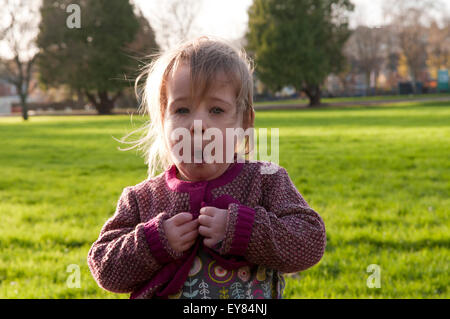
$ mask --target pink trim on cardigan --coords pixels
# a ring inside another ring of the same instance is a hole
[[[250,238],[251,232],[253,225],[254,220],[255,210],[251,208],[244,205],[239,205],[236,224],[234,233],[234,237],[232,241],[230,251],[229,249],[229,254],[243,256],[247,249]]]
[[[239,205],[238,216],[230,253],[233,253],[239,256],[225,258],[215,252],[211,249],[203,245],[203,237],[199,236],[193,248],[179,259],[175,260],[167,264],[141,289],[132,293],[130,298],[133,299],[137,298],[149,289],[156,288],[155,295],[166,299],[168,295],[177,293],[182,287],[187,278],[194,259],[201,247],[215,258],[218,264],[224,268],[229,270],[252,264],[240,256],[243,256],[248,245],[252,229],[255,211],[251,208],[241,205]],[[175,165],[166,171],[165,178],[167,184],[170,189],[177,191],[190,193],[191,203],[191,212],[196,219],[198,217],[200,208],[206,206],[211,206],[223,209],[228,209],[229,204],[234,203],[240,204],[239,201],[228,195],[221,196],[215,200],[210,202],[201,201],[200,205],[198,204],[202,198],[211,198],[211,189],[224,185],[232,181],[241,171],[244,163],[235,163],[231,164],[225,172],[219,177],[211,181],[193,182],[179,180],[176,176],[177,169]],[[145,235],[151,251],[157,254],[155,257],[164,262],[168,262],[170,257],[164,250],[156,227],[150,226]]]
[[[181,180],[176,177],[177,169],[176,165],[174,164],[167,170],[165,176],[166,182],[168,186],[171,190],[182,192],[194,192],[205,187],[206,185],[210,189],[219,187],[228,183],[232,181],[241,171],[243,167],[244,163],[235,162],[230,164],[226,171],[220,176],[212,180],[208,181],[202,181],[194,182]]]
[[[144,225],[144,232],[152,254],[158,262],[162,264],[170,262],[174,260],[168,253],[164,247],[160,238],[158,230],[158,219],[154,218]]]

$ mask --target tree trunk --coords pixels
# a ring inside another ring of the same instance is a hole
[[[371,71],[366,71],[365,75],[366,85],[366,96],[370,96],[371,94]]]
[[[112,114],[112,109],[114,108],[115,102],[117,99],[121,94],[121,92],[117,92],[112,98],[109,98],[108,93],[107,91],[98,91],[98,96],[99,100],[97,100],[97,96],[94,95],[86,91],[85,92],[85,93],[89,100],[95,107],[99,115],[107,115]]]
[[[84,96],[81,90],[79,89],[77,89],[76,92],[77,98],[76,105],[79,107],[84,107],[85,103]]]
[[[377,79],[378,81],[379,72],[377,71],[375,71],[374,77],[375,75],[374,84],[374,95],[377,96],[378,92]]]
[[[24,120],[28,120],[28,107],[26,101],[27,97],[25,95],[21,94],[20,95],[21,106],[22,112],[22,116]]]
[[[320,101],[321,97],[320,86],[315,84],[311,85],[306,85],[303,89],[303,90],[308,97],[309,99],[309,106],[313,107],[314,106],[318,106],[322,103]]]
[[[99,115],[108,115],[112,113],[112,110],[114,106],[114,100],[109,98],[108,96],[108,92],[106,91],[100,91],[98,94],[100,99],[100,102],[97,106],[97,110]]]
[[[418,94],[417,85],[416,86],[417,82],[417,79],[416,72],[413,71],[411,75],[412,77],[412,85],[413,93],[414,95]]]

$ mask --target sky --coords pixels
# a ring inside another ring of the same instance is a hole
[[[208,34],[231,39],[239,38],[244,34],[248,20],[247,11],[253,0],[203,0],[201,9],[198,15],[198,24],[203,32]],[[162,0],[133,0],[141,9],[146,17],[152,22],[148,13],[157,8],[157,2]]]
[[[203,7],[199,10],[197,17],[199,28],[199,32],[203,34],[213,35],[225,38],[231,40],[239,39],[243,36],[246,30],[248,21],[247,10],[252,3],[252,0],[202,0]],[[351,0],[355,5],[355,9],[350,16],[350,25],[353,29],[357,24],[364,24],[368,26],[378,26],[384,24],[383,13],[383,7],[388,3],[392,3],[392,0]],[[155,8],[158,8],[158,3],[165,0],[132,0],[136,5],[140,7],[146,17],[149,18],[151,12],[155,12]],[[442,8],[439,7],[437,11],[447,12],[450,16],[450,0],[441,0]],[[6,56],[7,50],[0,40],[0,55]],[[407,0],[410,1],[425,1],[423,0]],[[33,0],[35,4],[38,0]],[[426,0],[430,2],[435,0]]]
[[[202,8],[198,14],[198,22],[204,31],[210,34],[231,39],[239,38],[244,34],[248,21],[247,11],[253,0],[204,0]],[[382,4],[385,0],[352,0],[352,3],[355,4],[355,10],[350,19],[353,26],[360,20],[371,26],[383,24],[382,13]],[[149,17],[148,13],[156,9],[158,0],[133,0],[141,9],[146,17]]]
[[[248,22],[247,11],[253,0],[204,0],[202,9],[198,14],[199,24],[204,32],[213,35],[233,39],[243,36]],[[353,29],[357,24],[362,24],[373,27],[383,25],[385,21],[383,15],[383,7],[388,4],[393,0],[350,0],[355,6],[354,12],[350,15],[350,25]],[[156,2],[162,0],[133,0],[141,8],[145,15],[156,8]],[[442,0],[443,10],[450,12],[450,0]]]

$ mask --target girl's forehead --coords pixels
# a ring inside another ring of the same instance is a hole
[[[192,98],[191,93],[192,84],[193,86],[194,93],[198,99],[198,97],[206,97],[204,96],[213,97],[226,97],[234,103],[235,102],[236,94],[235,86],[232,80],[222,71],[215,72],[213,75],[213,80],[208,83],[207,79],[201,78],[194,80],[197,83],[192,83],[190,68],[187,64],[180,64],[177,68],[173,69],[168,75],[167,80],[167,90],[168,98],[171,100],[182,98]]]

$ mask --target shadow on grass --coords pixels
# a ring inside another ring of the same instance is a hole
[[[368,236],[359,236],[350,240],[343,241],[342,244],[354,246],[356,247],[360,245],[369,245],[377,249],[386,249],[398,251],[417,251],[425,249],[445,248],[446,250],[450,245],[450,239],[442,238],[444,239],[425,239],[405,241],[406,240],[384,240],[376,238],[372,238]]]

